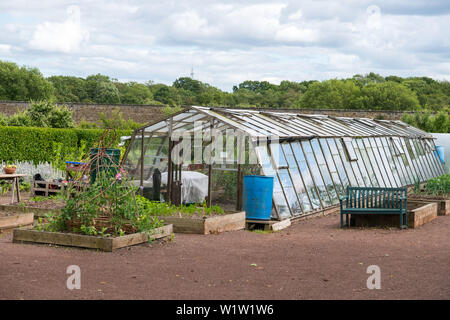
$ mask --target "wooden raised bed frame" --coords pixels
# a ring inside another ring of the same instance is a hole
[[[438,204],[438,213],[436,213],[440,216],[445,215],[449,215],[450,213],[450,199],[436,199],[432,197],[428,197],[425,195],[421,196],[419,195],[415,195],[408,198],[408,202],[434,202]]]
[[[408,201],[407,206],[407,216],[408,228],[417,228],[437,218],[438,206],[437,202],[421,201]],[[378,214],[376,215],[356,215],[351,217],[351,226],[362,227],[398,227],[399,223],[398,216]]]
[[[245,228],[245,211],[238,211],[240,212],[231,213],[212,217],[198,218],[163,216],[158,216],[159,219],[169,224],[173,224],[173,229],[175,233],[204,234],[215,234],[227,231],[233,231],[240,230]]]
[[[26,229],[22,228],[14,229],[13,238],[13,242],[18,243],[39,243],[86,248],[97,249],[110,252],[116,249],[147,242],[149,236],[151,240],[167,237],[173,234],[173,226],[170,224],[156,229],[150,235],[145,232],[130,234],[122,236],[110,238],[104,238],[97,236],[92,236],[70,233],[40,231],[33,229]]]
[[[34,214],[32,213],[27,213],[17,212],[17,214],[8,216],[0,216],[0,233],[4,233],[2,232],[19,227],[31,226],[33,224],[34,218]]]
[[[35,218],[36,217],[43,217],[48,213],[60,214],[62,210],[58,209],[48,209],[31,207],[16,205],[18,204],[8,204],[6,205],[0,205],[0,210],[10,211],[26,213],[34,213]]]

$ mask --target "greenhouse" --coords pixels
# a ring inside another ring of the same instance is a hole
[[[272,218],[278,220],[301,217],[312,214],[337,205],[347,186],[372,187],[392,187],[409,186],[445,174],[444,168],[438,155],[432,135],[400,121],[340,117],[321,115],[306,115],[284,112],[201,107],[192,106],[134,131],[123,159],[123,165],[146,197],[152,189],[153,173],[158,169],[166,189],[166,199],[175,202],[199,202],[204,199],[208,205],[215,203],[242,208],[242,178],[244,174],[256,174],[274,177]]]

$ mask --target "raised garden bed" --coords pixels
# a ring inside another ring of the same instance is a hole
[[[13,242],[18,243],[40,243],[75,247],[97,249],[110,252],[117,249],[143,243],[148,242],[150,240],[160,239],[168,237],[173,234],[173,226],[171,224],[156,228],[150,232],[144,232],[129,234],[123,236],[111,237],[105,237],[84,235],[72,233],[42,231],[34,229],[26,229],[22,228],[14,229],[13,238]]]
[[[29,206],[25,203],[26,204],[20,204],[24,202],[22,202],[18,204],[10,204],[0,205],[0,210],[15,212],[28,213],[33,213],[36,218],[39,217],[43,217],[48,213],[60,214],[61,213],[61,209],[55,208],[47,208],[49,209],[38,207],[33,206]]]
[[[412,201],[417,202],[415,201],[424,202],[422,201],[431,202],[436,202],[438,205],[438,215],[449,215],[450,213],[450,199],[446,197],[442,196],[425,195],[419,194],[417,195],[413,195],[408,197],[408,202]]]
[[[20,212],[9,210],[3,210],[2,211],[0,207],[0,233],[19,227],[26,226],[32,226],[34,218],[34,213],[28,213]]]
[[[215,234],[227,231],[231,231],[240,230],[245,228],[245,211],[240,211],[238,212],[227,212],[221,215],[199,217],[197,216],[182,216],[178,217],[174,216],[159,216],[158,218],[166,223],[173,224],[174,232],[177,233],[206,234]]]
[[[417,228],[437,218],[438,204],[434,202],[418,201],[408,201],[407,205],[408,225],[409,228]],[[351,216],[350,225],[356,227],[399,227],[400,219],[398,215],[374,214],[368,214],[366,215],[357,215]]]

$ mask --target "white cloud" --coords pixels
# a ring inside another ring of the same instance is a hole
[[[155,0],[79,0],[69,13],[65,12],[74,0],[48,0],[36,1],[17,0],[0,2],[0,58],[40,68],[45,75],[60,74],[81,76],[102,73],[118,79],[140,81],[153,80],[171,84],[177,77],[188,76],[193,65],[196,78],[226,90],[244,80],[269,80],[275,82],[285,79],[294,81],[346,77],[356,73],[376,72],[385,75],[397,74],[401,76],[426,75],[450,80],[449,60],[450,56],[450,3],[446,0],[427,1],[423,0],[399,1],[347,0],[343,1],[317,0],[257,0],[252,1],[212,0],[159,1]]]
[[[51,22],[47,21],[41,24],[37,25],[36,29],[30,42],[30,46],[35,49],[47,51],[57,51],[65,53],[69,53],[74,51],[78,51],[82,42],[88,39],[89,33],[81,24],[81,14],[79,6],[72,6],[68,7],[67,12],[68,16],[66,21],[62,22]]]

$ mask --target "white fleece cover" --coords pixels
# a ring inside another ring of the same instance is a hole
[[[181,176],[182,180],[181,193],[181,199],[182,203],[200,203],[204,201],[208,193],[208,176],[199,172],[193,171],[182,171]],[[167,179],[168,173],[164,171],[161,175],[161,183],[167,186]]]

